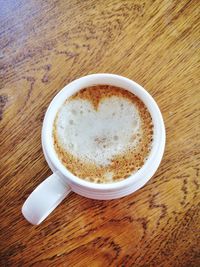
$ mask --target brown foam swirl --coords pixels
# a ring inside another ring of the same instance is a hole
[[[153,135],[153,129],[152,120],[149,112],[143,102],[137,97],[135,95],[124,89],[113,86],[103,85],[98,85],[96,86],[88,87],[81,90],[77,93],[66,100],[64,105],[68,105],[71,101],[78,100],[86,100],[91,103],[96,111],[97,111],[103,101],[114,96],[120,99],[125,99],[136,107],[140,117],[141,124],[139,133],[133,133],[131,138],[133,142],[138,138],[137,146],[129,147],[123,152],[112,157],[109,163],[103,166],[91,161],[85,160],[77,154],[75,155],[64,147],[59,137],[58,128],[57,124],[59,111],[54,122],[54,128],[53,132],[54,144],[55,149],[60,160],[67,169],[80,178],[93,182],[102,183],[107,183],[122,180],[128,177],[142,167],[150,152]],[[99,142],[105,142],[102,138]]]

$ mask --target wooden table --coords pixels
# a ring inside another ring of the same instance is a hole
[[[107,1],[56,0],[50,1],[34,0],[5,1],[1,0],[0,7],[0,116],[0,156],[0,193],[1,209],[0,266],[138,266],[190,266],[200,266],[200,136],[200,63],[200,8],[199,1],[130,1],[111,0]],[[157,172],[145,187],[133,194],[118,200],[106,201],[91,200],[72,193],[40,226],[33,226],[24,219],[21,213],[22,204],[35,187],[51,173],[43,156],[40,139],[42,123],[45,111],[53,96],[69,82],[86,74],[99,72],[116,73],[134,80],[144,86],[154,97],[163,113],[167,134],[166,150],[162,163]]]

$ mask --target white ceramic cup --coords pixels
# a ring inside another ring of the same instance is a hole
[[[165,129],[163,119],[160,111],[156,103],[149,93],[141,86],[135,82],[127,78],[118,75],[110,74],[93,74],[78,79],[65,86],[54,98],[50,104],[45,115],[42,131],[42,147],[47,162],[53,173],[36,188],[26,200],[22,208],[22,212],[24,216],[30,223],[38,225],[47,217],[68,194],[72,191],[85,197],[95,199],[105,200],[119,198],[130,194],[142,187],[155,173],[161,161],[164,152],[165,142]],[[90,86],[104,84],[121,87],[130,91],[140,98],[146,105],[152,117],[154,128],[154,135],[152,149],[148,159],[142,167],[141,169],[131,176],[119,182],[106,184],[98,184],[89,182],[79,178],[72,174],[60,161],[54,149],[52,134],[52,129],[55,116],[58,110],[66,99],[81,89]]]

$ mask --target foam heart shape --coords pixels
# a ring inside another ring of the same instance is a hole
[[[137,146],[141,131],[141,123],[139,113],[136,106],[131,102],[126,99],[115,96],[104,99],[100,102],[97,111],[89,100],[77,99],[73,99],[65,102],[65,103],[61,108],[56,121],[57,135],[60,143],[63,149],[82,160],[86,160],[102,166],[108,165],[111,161],[113,157],[122,154],[128,149]]]

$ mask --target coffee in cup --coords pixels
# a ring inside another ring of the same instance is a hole
[[[153,127],[151,115],[143,102],[134,94],[122,88],[108,85],[97,85],[82,89],[65,101],[58,111],[54,123],[53,135],[54,141],[54,147],[58,157],[64,166],[71,172],[78,177],[91,182],[102,183],[110,183],[125,179],[136,172],[143,166],[149,155],[153,138]]]

